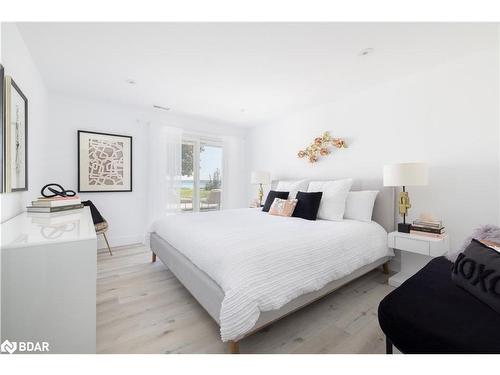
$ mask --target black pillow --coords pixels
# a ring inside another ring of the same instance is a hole
[[[488,305],[497,312],[500,313],[500,253],[495,250],[490,248],[479,241],[473,239],[469,246],[458,257],[452,269],[452,279],[454,283],[467,291],[484,303]]]
[[[269,211],[271,206],[275,199],[275,198],[286,199],[288,198],[289,192],[277,191],[271,190],[268,194],[268,195],[263,208],[262,207],[262,211],[267,212]]]
[[[309,220],[316,220],[323,192],[301,192],[299,191],[296,196],[298,201],[292,216],[294,217],[298,217]]]

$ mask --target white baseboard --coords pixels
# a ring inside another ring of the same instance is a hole
[[[111,247],[115,247],[135,244],[144,243],[144,234],[137,234],[137,235],[114,237],[107,235],[107,238]],[[98,235],[97,248],[100,249],[105,249],[107,248],[106,244],[102,235]]]

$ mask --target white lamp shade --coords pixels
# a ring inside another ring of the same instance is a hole
[[[251,174],[251,183],[254,184],[270,184],[271,182],[270,173],[265,171],[253,171]]]
[[[417,162],[415,163],[403,163],[388,165],[384,166],[383,173],[383,178],[384,186],[411,186],[428,185],[428,167],[427,163]]]

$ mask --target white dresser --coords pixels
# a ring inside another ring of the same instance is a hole
[[[50,353],[96,353],[96,235],[89,208],[85,208],[51,215],[23,213],[1,225],[1,286],[2,290],[1,313],[1,341],[8,340],[12,342],[48,342]]]

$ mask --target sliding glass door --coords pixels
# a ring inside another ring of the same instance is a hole
[[[204,211],[219,210],[221,206],[222,182],[223,148],[221,144],[217,142],[193,137],[184,139],[182,147],[182,177],[181,200],[181,207],[183,211]]]
[[[195,194],[194,195],[195,187],[196,177],[195,170],[195,164],[194,160],[198,157],[196,150],[196,143],[191,141],[183,141],[182,148],[182,174],[181,195],[181,207],[182,211],[193,211]]]
[[[219,210],[221,204],[222,182],[222,147],[217,145],[206,143],[201,143],[200,149],[199,166],[199,211],[215,210]]]

